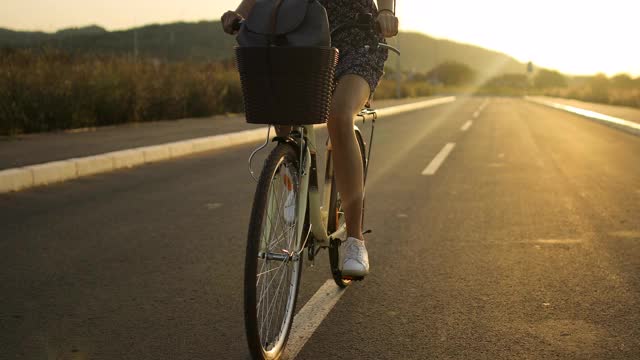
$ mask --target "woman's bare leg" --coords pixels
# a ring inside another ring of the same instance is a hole
[[[340,78],[334,93],[330,116],[328,122],[328,126],[333,152],[333,157],[337,187],[341,197],[344,211],[348,237],[354,237],[364,241],[362,232],[363,180],[363,167],[360,151],[354,131],[353,124],[354,115],[360,111],[369,98],[370,92],[368,83],[358,75],[349,74]]]

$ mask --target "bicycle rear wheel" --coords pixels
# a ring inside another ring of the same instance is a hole
[[[300,186],[298,154],[292,146],[280,143],[272,152],[266,161],[259,180],[254,199],[246,250],[244,288],[245,326],[248,343],[253,359],[276,359],[280,357],[287,341],[293,318],[302,268],[300,219],[298,219],[298,198]]]
[[[345,217],[339,193],[337,189],[334,172],[332,150],[327,157],[327,166],[325,176],[331,179],[331,190],[328,211],[329,209],[328,218],[327,231],[330,234],[336,231],[345,224]],[[332,239],[329,249],[329,256],[332,275],[334,280],[339,287],[344,288],[351,283],[350,279],[343,278],[340,269],[341,264],[340,247],[343,239]],[[356,136],[362,159],[363,169],[366,168],[366,154],[364,141],[359,131],[356,131]],[[363,218],[364,220],[364,207],[363,205]]]

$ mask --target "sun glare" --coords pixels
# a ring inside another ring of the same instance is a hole
[[[418,31],[436,37],[477,45],[508,54],[521,61],[532,61],[540,66],[556,69],[569,74],[592,74],[603,71],[609,75],[626,72],[636,76],[640,76],[640,47],[634,45],[637,41],[636,16],[639,6],[635,2],[619,0],[608,1],[606,5],[575,0],[553,1],[549,0],[527,1],[488,0],[483,2],[471,1],[438,1],[434,2],[402,1],[398,3],[398,12],[403,30]]]

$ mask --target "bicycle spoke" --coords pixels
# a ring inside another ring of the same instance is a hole
[[[267,286],[266,292],[267,297],[262,299],[263,300],[263,308],[264,310],[262,319],[262,324],[263,328],[266,324],[266,330],[267,330],[265,338],[266,340],[270,339],[269,335],[271,334],[272,328],[272,322],[274,315],[272,310],[274,309],[274,304],[277,302],[280,288],[283,281],[287,276],[283,274],[280,279],[274,293],[272,295],[273,289],[271,284],[275,278],[275,276]],[[282,268],[287,268],[285,267],[279,267]],[[273,297],[273,299],[269,298]]]
[[[268,295],[268,288],[270,288],[272,282],[275,280],[276,276],[281,269],[285,268],[285,263],[277,268],[270,270],[271,271],[275,271],[275,274],[272,274],[275,276],[272,276],[270,281],[267,282],[266,280],[263,280],[263,286],[265,286],[265,288],[264,289],[266,290],[265,294],[263,294],[259,300],[259,304],[263,302],[264,298]],[[266,287],[264,284],[266,283],[267,284]]]
[[[275,208],[277,213],[277,217],[274,221],[272,214],[267,210],[267,217],[271,226],[269,230],[270,230],[268,235],[271,235],[271,233],[279,233],[275,230],[278,230],[280,225],[286,222],[281,221],[284,209],[281,205],[283,201],[278,201],[278,197],[273,193],[276,191],[270,192],[268,200],[273,200],[275,203]],[[269,251],[271,250],[273,242],[269,243],[268,240],[271,236],[269,236],[265,242],[267,243],[266,250]],[[284,197],[284,193],[287,191],[284,187],[281,193],[280,200]],[[275,189],[275,186],[272,186],[271,189]]]
[[[284,282],[282,284],[282,291],[279,285],[278,290],[279,296],[275,304],[274,310],[278,315],[278,319],[282,319],[275,325],[281,328],[285,320],[286,308],[288,301],[288,295],[291,289],[291,279],[293,270],[291,267],[283,278]],[[285,307],[283,310],[283,304]]]
[[[268,328],[266,340],[267,339],[269,339],[269,335],[272,329],[272,323],[274,315],[274,312],[275,308],[274,306],[277,302],[278,298],[279,290],[282,284],[282,282],[285,277],[284,275],[283,277],[281,277],[275,290],[274,298],[269,305],[269,303],[268,302],[267,309],[267,330]]]
[[[281,217],[281,213],[279,204],[275,198],[275,195],[271,190],[268,199],[268,204],[272,201],[276,202],[274,206],[277,212],[275,220],[273,216],[270,211],[267,211],[267,218],[270,224],[269,231],[268,235],[275,233],[278,228],[278,226],[281,222],[279,221]],[[266,240],[267,246],[266,251],[270,250],[268,243],[269,236]]]
[[[275,244],[276,242],[280,242],[280,240],[284,239],[284,237],[289,235],[294,232],[297,223],[295,223],[291,225],[286,229],[283,229],[286,231],[284,232],[277,237],[271,244]],[[287,244],[290,245],[285,248],[290,251],[292,250],[291,245],[292,244]],[[285,230],[290,230],[288,231]]]
[[[274,280],[276,276],[272,276],[270,281],[267,283],[268,282],[265,280],[262,281],[263,287],[266,282],[267,284],[266,286],[268,288]],[[273,274],[276,275],[278,271],[284,267],[285,263],[282,264],[282,265],[276,268],[267,271],[276,271],[276,274]],[[259,303],[257,304],[260,304],[261,303],[265,295],[269,295],[265,293],[267,292],[263,292],[263,296],[259,299]]]
[[[287,225],[283,218],[282,214],[284,210],[283,201],[287,192],[287,188],[280,185],[282,187],[282,191],[277,191],[274,189],[279,183],[278,181],[272,183],[269,199],[269,200],[275,202],[276,216],[275,221],[272,213],[268,211],[267,213],[267,217],[271,226],[264,242],[266,245],[266,251],[271,251],[277,243],[286,238],[287,240],[287,244],[286,249],[290,251],[294,251],[292,242],[295,240],[295,232],[298,222],[297,217],[292,225]],[[280,196],[275,195],[276,192],[280,193]],[[270,242],[269,240],[273,238]]]
[[[283,264],[276,268],[268,270],[258,274],[256,275],[259,277],[263,275],[267,274],[280,269],[280,268],[286,264],[286,262],[283,263]]]

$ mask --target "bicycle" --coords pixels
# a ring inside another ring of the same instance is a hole
[[[313,261],[322,249],[328,250],[332,276],[338,287],[345,288],[353,281],[362,279],[345,277],[340,272],[340,246],[347,232],[339,194],[335,185],[331,145],[328,139],[323,194],[320,194],[318,185],[316,131],[313,125],[294,126],[287,136],[273,138],[277,144],[266,159],[258,180],[250,221],[245,262],[244,290],[245,326],[248,343],[253,359],[277,359],[282,355],[292,325],[302,269],[303,253],[306,248],[308,260]],[[371,120],[371,134],[368,153],[361,130],[354,123],[354,129],[362,157],[365,183],[371,156],[371,148],[377,115],[376,110],[365,107],[357,116],[364,121]],[[371,34],[369,43],[363,46],[371,50],[383,47],[400,54],[396,48],[380,42],[374,37],[377,24],[370,14],[362,14],[356,21],[336,28],[332,33],[355,27]],[[269,131],[266,143],[253,152],[249,159],[249,169],[254,155],[269,144]],[[291,193],[295,201],[291,204]]]

